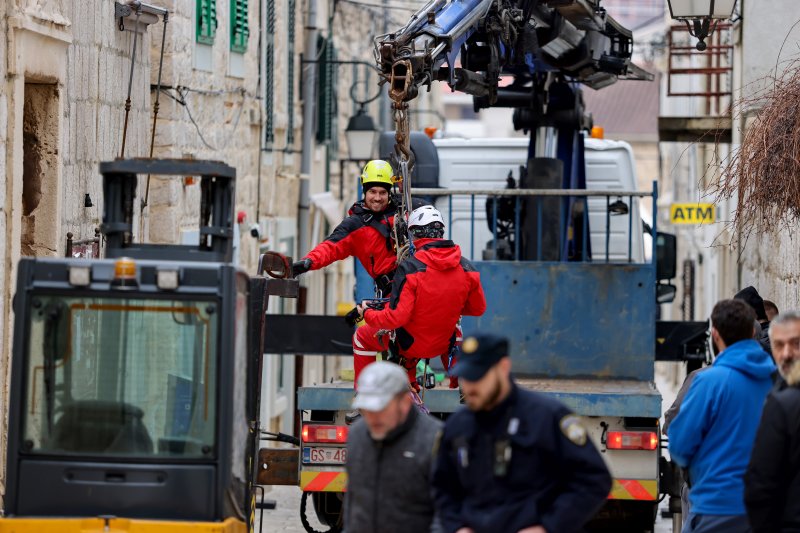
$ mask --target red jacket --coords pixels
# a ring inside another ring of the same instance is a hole
[[[463,315],[480,316],[486,311],[486,303],[479,274],[468,260],[461,257],[460,248],[450,240],[436,239],[421,239],[414,242],[417,249],[416,254],[400,264],[395,275],[393,288],[389,306],[382,310],[367,310],[364,316],[366,323],[384,329],[397,330],[397,341],[403,354],[409,358],[429,358],[448,353],[458,318]]]
[[[361,201],[352,206],[347,217],[336,227],[328,238],[318,245],[305,256],[312,261],[311,270],[316,270],[329,265],[334,262],[352,256],[357,258],[373,279],[396,270],[396,252],[390,235],[396,210],[396,202],[390,202],[386,210],[376,214],[366,208]]]

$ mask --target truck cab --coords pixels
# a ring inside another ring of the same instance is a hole
[[[519,187],[528,159],[529,139],[522,137],[500,138],[442,138],[433,140],[439,163],[436,186],[447,189],[504,189],[510,176]],[[588,138],[585,142],[586,189],[596,191],[634,191],[638,189],[634,155],[630,145],[623,141]],[[448,197],[438,197],[436,207],[451,224],[453,240],[462,245],[462,250],[470,260],[482,260],[493,237],[486,210],[476,211],[473,219],[468,197],[453,198],[452,213]],[[628,261],[628,217],[619,215],[626,208],[632,211],[633,222],[651,218],[648,213],[641,210],[639,198],[612,198],[621,203],[610,219],[609,259],[613,261]],[[595,197],[588,200],[589,216],[588,224],[591,234],[590,248],[596,255],[605,248],[606,211],[605,198]],[[651,236],[642,232],[642,223],[638,222],[632,226],[631,247],[631,261],[642,262],[650,254]],[[486,195],[476,195],[475,200],[480,207],[486,204]]]

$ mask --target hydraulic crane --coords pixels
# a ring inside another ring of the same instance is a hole
[[[591,129],[591,116],[585,112],[580,85],[601,89],[621,79],[652,80],[654,76],[631,62],[633,43],[632,33],[614,20],[596,0],[430,0],[411,17],[406,25],[394,32],[375,37],[374,55],[392,100],[396,132],[395,154],[401,179],[405,179],[414,163],[414,157],[410,147],[408,103],[416,97],[423,86],[429,89],[434,81],[444,81],[453,89],[472,95],[475,111],[490,107],[514,107],[514,129],[530,131],[529,158],[558,158],[565,163],[562,181],[555,187],[582,188],[585,182],[577,165],[568,164],[576,152],[584,150],[580,131]],[[510,78],[510,83],[501,82],[501,78]],[[411,187],[404,187],[407,196]]]

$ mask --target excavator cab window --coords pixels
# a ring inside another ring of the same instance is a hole
[[[32,296],[27,344],[23,453],[112,456],[212,458],[215,450],[218,312],[215,301],[135,299],[66,296],[53,294]]]

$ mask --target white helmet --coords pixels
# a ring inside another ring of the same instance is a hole
[[[408,224],[409,229],[412,228],[426,226],[434,222],[438,222],[442,224],[442,228],[444,228],[444,221],[440,212],[434,207],[430,205],[425,205],[413,210],[409,217]]]

